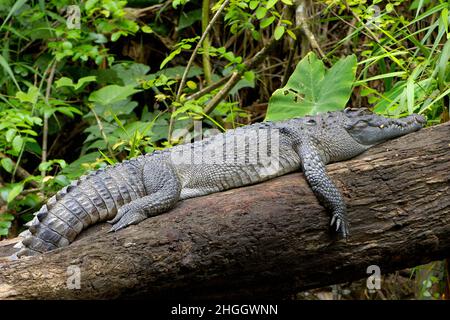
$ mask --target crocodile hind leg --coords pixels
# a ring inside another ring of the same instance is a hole
[[[343,237],[345,238],[349,235],[347,218],[346,217],[346,206],[344,201],[340,192],[326,172],[325,162],[322,158],[312,142],[308,141],[303,141],[297,150],[300,157],[304,174],[314,193],[322,205],[326,208],[331,211],[331,227],[335,226],[336,231]]]
[[[181,188],[178,178],[173,169],[167,165],[157,162],[151,162],[151,165],[144,165],[143,172],[144,185],[146,190],[147,195],[131,202],[120,207],[116,216],[112,220],[108,221],[113,225],[110,231],[117,231],[130,225],[136,224],[149,217],[154,216],[167,211],[174,207],[179,200]]]

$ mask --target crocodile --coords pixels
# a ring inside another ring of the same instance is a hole
[[[349,223],[346,216],[346,205],[340,192],[326,172],[326,164],[349,159],[380,143],[418,130],[424,126],[426,119],[422,115],[414,114],[401,118],[387,118],[373,113],[366,108],[340,110],[336,111],[275,122],[263,122],[240,127],[191,143],[180,144],[163,150],[159,150],[103,168],[85,175],[59,191],[44,204],[27,225],[29,229],[21,233],[23,240],[16,246],[21,249],[16,253],[16,257],[35,255],[69,245],[85,229],[98,222],[107,221],[112,224],[111,231],[116,231],[143,220],[170,210],[181,200],[257,183],[295,171],[302,170],[314,194],[331,215],[331,228],[339,238],[347,238],[349,234]]]

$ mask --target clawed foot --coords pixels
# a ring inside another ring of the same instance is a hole
[[[136,209],[129,205],[123,205],[118,211],[117,215],[113,219],[107,222],[113,224],[113,225],[109,232],[117,231],[126,227],[133,224],[136,224],[147,218],[144,212],[141,210]]]
[[[331,222],[330,224],[332,228],[336,225],[335,229],[338,234],[343,238],[345,239],[349,236],[349,232],[348,223],[344,216],[340,214],[336,213],[332,216]]]

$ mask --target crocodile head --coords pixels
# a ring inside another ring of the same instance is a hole
[[[351,137],[359,143],[366,146],[372,146],[390,139],[416,131],[423,127],[426,122],[426,120],[424,116],[417,114],[413,114],[403,118],[396,119],[383,117],[372,113],[367,109],[354,109],[348,108],[344,110],[346,118],[345,130],[349,133]]]

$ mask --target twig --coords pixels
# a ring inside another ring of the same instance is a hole
[[[207,114],[211,113],[214,109],[228,94],[231,90],[241,78],[242,74],[243,73],[239,72],[235,71],[236,72],[233,72],[230,78],[224,86],[208,103],[204,109],[204,113]]]
[[[43,133],[42,150],[42,154],[41,163],[45,163],[47,160],[48,137],[48,117],[45,112],[44,114],[43,123]],[[53,61],[50,69],[48,78],[47,79],[47,84],[45,98],[45,102],[48,107],[49,105],[49,99],[50,95],[55,72],[57,62]],[[41,176],[45,178],[45,170],[41,170]],[[43,181],[41,187],[43,187]]]
[[[204,31],[199,41],[193,51],[186,67],[183,74],[177,93],[175,101],[178,102],[180,101],[180,98],[187,79],[188,73],[192,65],[195,58],[196,54],[205,38],[207,37],[209,31],[212,27],[215,22],[218,18],[220,14],[226,6],[230,0],[225,0],[220,7],[213,17]],[[172,133],[173,131],[175,118],[171,117],[169,121],[168,136],[168,141],[172,141]],[[171,109],[174,109],[173,104]],[[172,115],[174,110],[171,110]]]
[[[211,66],[209,54],[210,43],[209,36],[207,35],[204,40],[202,45],[203,49],[202,59],[205,81],[207,85],[210,85],[212,81],[211,70]],[[208,26],[210,1],[208,0],[203,0],[202,3],[202,32],[205,33],[206,29]]]
[[[380,44],[380,42],[377,36],[373,33],[371,29],[367,27],[367,25],[360,19],[358,15],[355,14],[348,4],[347,1],[344,0],[343,3],[345,4],[347,11],[351,11],[350,12],[353,16],[361,25],[367,32],[370,38],[371,38],[376,42],[379,44]]]
[[[306,8],[304,1],[299,1],[299,3],[296,9],[296,21],[297,25],[301,26],[303,32],[307,38],[311,45],[311,47],[317,51],[322,59],[327,59],[325,54],[324,54],[315,37],[313,33],[310,29],[308,25],[307,18],[305,14]]]
[[[106,145],[109,153],[110,153],[110,156],[116,160],[117,160],[109,143],[109,141],[104,131],[104,129],[101,121],[94,109],[93,107],[90,107],[91,110],[94,115],[95,118],[98,126],[103,139],[104,139]]]
[[[231,74],[228,75],[222,78],[218,81],[206,87],[199,91],[194,93],[191,95],[186,97],[186,100],[194,100],[199,98],[206,94],[207,94],[221,86],[227,82],[231,76]]]
[[[229,2],[231,0],[225,0],[221,6],[217,11],[209,23],[193,51],[186,67],[183,74],[177,94],[176,99],[177,103],[179,101],[184,87],[186,82],[188,73],[192,65],[196,55],[202,43],[208,34],[208,33],[219,16]]]
[[[137,8],[139,9],[128,7],[124,8],[127,18],[133,19],[137,19],[142,17],[143,16],[148,12],[151,12],[156,11],[163,7],[165,5],[163,2],[162,4],[158,4],[143,8]]]
[[[243,67],[240,71],[236,71],[232,73],[230,77],[224,86],[208,103],[204,108],[204,112],[206,115],[212,112],[215,108],[229,93],[241,78],[245,71],[253,69],[261,63],[267,56],[270,51],[274,49],[276,45],[280,40],[277,40],[273,37],[263,48],[250,59],[245,62]],[[193,129],[194,124],[193,123],[183,128],[175,138],[177,140],[187,133]],[[298,29],[293,31],[298,33]]]

